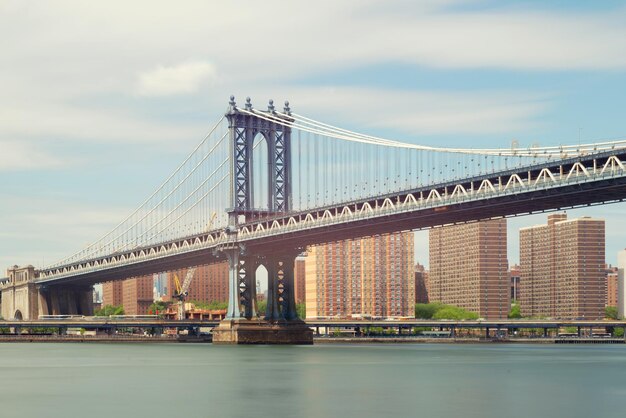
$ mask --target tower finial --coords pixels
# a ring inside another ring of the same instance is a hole
[[[246,97],[246,102],[245,106],[246,110],[252,111],[252,106],[250,96]]]
[[[289,106],[289,101],[287,100],[285,100],[284,105],[284,113],[288,115],[291,115],[291,110]]]
[[[268,111],[272,113],[274,113],[275,109],[274,105],[273,104],[273,99],[269,99]]]
[[[229,104],[232,107],[230,108],[235,108],[236,106],[235,97],[236,96],[232,95],[231,94]]]

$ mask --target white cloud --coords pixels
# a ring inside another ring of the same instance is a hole
[[[553,11],[512,8],[499,4],[495,9],[448,8],[456,1],[413,1],[319,0],[314,7],[297,2],[270,0],[262,2],[209,2],[197,0],[179,3],[147,1],[111,1],[98,3],[63,0],[30,6],[26,1],[0,1],[0,38],[4,39],[0,63],[0,170],[52,167],[67,163],[66,154],[53,154],[50,142],[59,139],[81,142],[80,152],[88,149],[90,143],[110,143],[124,154],[121,144],[145,142],[147,159],[153,148],[166,146],[187,149],[200,138],[199,133],[220,116],[231,92],[254,97],[258,108],[266,107],[259,98],[291,99],[294,110],[322,120],[365,131],[376,129],[416,135],[499,133],[505,136],[515,131],[539,123],[540,117],[552,105],[550,93],[478,91],[470,93],[435,91],[407,91],[339,86],[323,89],[298,83],[312,75],[328,81],[335,71],[398,62],[429,68],[488,68],[522,70],[610,70],[614,72],[626,70],[626,9],[595,11]],[[89,219],[78,219],[78,212],[91,213],[96,221],[106,215],[72,201],[63,206],[58,217],[35,211],[30,219],[0,216],[0,231],[24,237],[31,231],[33,242],[6,246],[0,254],[39,254],[30,250],[46,237],[60,237],[40,253],[66,255],[75,244],[94,239],[101,231],[98,225],[86,232],[60,222],[63,216],[91,225]],[[39,203],[28,200],[4,213],[19,214],[32,204],[53,209],[55,202]],[[101,157],[96,153],[84,152],[80,159],[87,165]],[[267,22],[278,15],[287,17],[268,26]],[[110,181],[120,181],[112,171]]]
[[[56,156],[48,153],[29,142],[23,141],[4,141],[0,140],[0,171],[14,171],[36,169],[58,168],[68,161],[63,161]]]
[[[3,204],[0,210],[0,276],[2,268],[15,264],[32,264],[40,267],[44,263],[51,263],[89,244],[107,232],[129,213],[129,209],[113,205],[91,204],[59,198],[5,194],[0,197]]]
[[[169,67],[160,66],[153,70],[140,74],[138,78],[137,93],[143,96],[165,96],[194,93],[198,91],[203,84],[215,82],[217,74],[214,65],[208,62],[191,62]]]
[[[357,126],[360,132],[365,133],[380,128],[410,136],[449,134],[508,134],[537,125],[536,118],[544,113],[550,106],[551,95],[545,92],[533,93],[478,91],[457,93],[417,90],[399,90],[334,86],[325,88],[309,87],[280,88],[280,91],[290,100],[292,109],[297,113],[327,122],[341,123],[342,127]],[[248,91],[256,97],[263,97],[268,95],[272,88],[260,89],[251,86]],[[266,104],[253,102],[254,106],[263,109]]]

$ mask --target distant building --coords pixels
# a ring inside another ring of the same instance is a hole
[[[154,295],[153,297],[155,301],[162,301],[164,296],[168,295],[168,274],[164,272],[160,273],[154,274],[154,292],[153,290]]]
[[[150,305],[156,300],[167,302],[172,301],[176,287],[174,283],[174,275],[178,275],[181,286],[187,273],[187,269],[182,269],[177,271],[162,273],[123,280],[103,283],[103,305],[123,306],[126,314],[131,315],[148,314]],[[187,301],[212,302],[224,302],[228,300],[228,266],[225,262],[196,267],[188,292]]]
[[[429,233],[429,301],[454,305],[476,313],[481,317],[489,319],[507,318],[510,308],[510,283],[508,271],[507,248],[507,219],[499,219],[431,229]]]
[[[305,261],[306,277],[306,318],[334,317],[413,317],[415,299],[413,263],[413,232],[404,232],[352,240],[348,240],[310,247]]]
[[[149,313],[149,306],[154,303],[153,294],[153,283],[154,285],[153,274],[145,276],[123,280],[122,285],[122,293],[124,310],[126,315],[144,315]]]
[[[626,315],[626,288],[625,281],[626,259],[626,249],[618,252],[618,297],[617,301],[618,313],[620,318],[624,318]]]
[[[123,300],[122,285],[123,281],[119,280],[117,281],[106,282],[102,284],[102,306],[110,305],[114,306],[118,306],[123,305]]]
[[[228,275],[229,271],[227,262],[220,262],[196,267],[190,287],[189,287],[187,301],[212,302],[226,302],[228,299]],[[167,291],[162,297],[162,301],[171,301],[176,290],[174,276],[177,275],[182,286],[188,270],[189,269],[182,269],[167,273],[167,284],[165,287]]]
[[[520,229],[520,243],[521,285],[520,305],[523,316],[550,317],[566,319],[571,318],[600,319],[604,318],[606,276],[604,271],[605,259],[605,225],[604,220],[586,217],[568,220],[566,214],[554,214],[548,216],[547,224]]]
[[[417,263],[414,270],[415,278],[415,303],[429,303],[428,289],[429,281],[429,273],[422,264]]]
[[[306,294],[305,289],[306,276],[305,263],[305,258],[296,258],[294,268],[294,272],[295,300],[296,304],[305,303]]]
[[[520,267],[519,265],[515,265],[510,267],[509,271],[510,283],[511,288],[510,297],[512,301],[514,300],[518,301],[520,296],[520,291],[519,293],[521,274]]]
[[[605,306],[618,307],[618,267],[609,267],[605,269],[606,279],[606,289]]]

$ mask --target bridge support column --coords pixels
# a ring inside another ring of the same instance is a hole
[[[226,315],[226,319],[230,320],[240,318],[241,316],[239,295],[240,287],[240,252],[239,248],[224,251],[228,259],[229,267],[229,291],[228,306]]]
[[[266,266],[268,273],[267,307],[266,307],[265,320],[272,322],[282,319],[281,313],[279,309],[279,274],[281,277],[284,273],[281,263],[275,258],[273,257],[268,259],[268,265]]]
[[[243,316],[247,319],[251,319],[257,317],[257,305],[256,282],[256,271],[259,265],[259,259],[256,257],[246,257],[244,260],[245,271],[243,279],[244,279],[244,287],[242,292],[241,290],[241,299],[244,311]]]
[[[231,295],[229,302],[228,317],[213,329],[213,343],[218,344],[313,344],[312,332],[302,320],[298,319],[295,307],[294,282],[294,268],[295,258],[300,252],[291,252],[264,257],[247,255],[243,256],[236,249],[236,254],[229,255],[230,267],[230,280]],[[263,320],[255,316],[255,303],[256,296],[254,274],[260,264],[264,265],[268,272],[268,286],[267,307]],[[236,300],[232,297],[232,292],[239,296]],[[243,306],[243,311],[240,306],[240,301]]]

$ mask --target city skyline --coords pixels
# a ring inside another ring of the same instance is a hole
[[[623,84],[626,30],[622,24],[626,9],[619,1],[591,5],[584,2],[568,2],[567,6],[526,3],[524,8],[493,1],[455,1],[391,7],[385,2],[323,2],[314,10],[292,7],[289,18],[274,26],[262,25],[272,7],[250,4],[244,14],[227,4],[204,6],[193,2],[175,11],[154,3],[126,5],[114,2],[88,8],[68,1],[35,8],[15,2],[2,3],[0,18],[7,41],[0,78],[5,92],[0,102],[6,123],[0,126],[0,172],[7,181],[0,182],[0,269],[16,264],[49,265],[95,240],[126,216],[181,161],[208,129],[214,115],[223,113],[226,98],[233,93],[242,101],[247,95],[257,98],[253,104],[264,108],[267,99],[290,99],[295,109],[347,128],[423,144],[435,144],[509,147],[514,139],[521,145],[578,143],[626,135],[620,111],[626,104]],[[607,262],[615,265],[617,251],[626,247],[624,204],[571,211],[571,216],[587,215],[607,220]],[[245,46],[252,40],[239,29],[282,42],[269,57]],[[540,215],[509,219],[509,236],[518,228],[540,223]],[[387,35],[399,39],[395,49],[383,47],[376,32],[368,28],[385,26]],[[416,237],[416,260],[426,263],[426,231]],[[314,22],[322,16],[337,23],[331,30],[318,31]],[[353,49],[348,34],[357,34],[363,41],[359,49]],[[518,244],[513,237],[509,242],[509,255],[516,255]],[[230,20],[206,20],[208,16],[231,16]],[[206,43],[226,32],[228,40]],[[146,19],[144,8],[149,7],[153,19]],[[179,15],[184,15],[185,26],[176,23]],[[247,51],[232,57],[231,50]],[[140,39],[151,37],[149,46]]]

